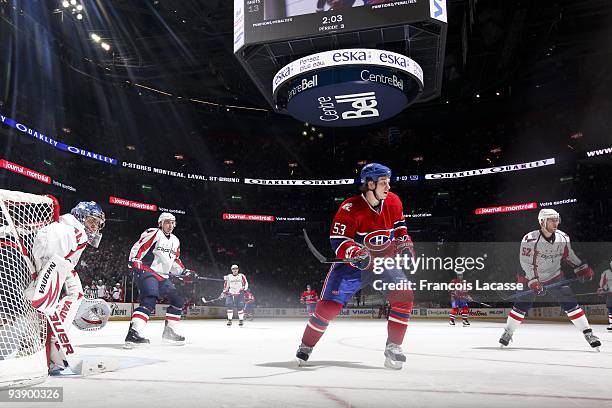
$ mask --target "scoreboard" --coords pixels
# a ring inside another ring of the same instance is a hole
[[[422,21],[430,19],[447,24],[446,0],[234,0],[234,51],[236,52],[249,45],[302,38],[307,38],[351,31],[358,31]]]

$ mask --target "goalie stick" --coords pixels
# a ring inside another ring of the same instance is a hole
[[[364,260],[361,258],[331,258],[325,257],[322,253],[318,251],[309,238],[306,229],[303,229],[303,235],[307,245],[312,254],[323,264],[344,263],[349,263],[358,262]]]
[[[535,294],[531,289],[520,292],[516,293],[508,297],[503,297],[498,291],[498,294],[503,301],[507,301],[521,298],[530,294]],[[542,289],[546,290],[554,288],[577,281],[577,278],[571,278],[565,279],[548,285],[544,285]]]

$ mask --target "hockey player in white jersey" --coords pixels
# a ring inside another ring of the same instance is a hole
[[[145,326],[154,310],[158,299],[166,297],[171,302],[166,311],[165,326],[162,337],[163,342],[174,344],[184,344],[185,337],[177,333],[177,327],[181,318],[182,310],[185,301],[171,280],[170,276],[188,275],[193,272],[184,267],[180,259],[180,240],[172,233],[176,225],[175,215],[165,212],[158,217],[158,227],[145,230],[130,251],[129,260],[130,267],[135,269],[135,275],[139,292],[140,305],[133,312],[129,329],[125,341],[125,347],[129,348],[150,342],[143,335]]]
[[[32,248],[32,255],[37,278],[26,292],[26,296],[32,300],[33,307],[50,316],[53,312],[50,308],[54,308],[62,322],[66,332],[71,327],[84,296],[83,289],[79,276],[74,269],[87,245],[98,247],[102,236],[100,232],[105,225],[105,215],[98,203],[92,202],[81,202],[68,213],[60,216],[58,220],[40,229],[35,237]],[[52,374],[58,373],[68,366],[65,353],[56,337],[52,336],[50,340],[49,358],[50,362],[49,369]],[[55,303],[53,297],[59,297],[62,283],[65,295]],[[49,275],[50,268],[53,264],[57,265],[55,277]],[[58,209],[60,204],[55,202]]]
[[[243,326],[244,322],[244,308],[245,302],[244,297],[244,293],[248,288],[248,282],[244,274],[240,273],[238,265],[235,264],[231,266],[231,274],[224,276],[224,284],[223,295],[225,298],[227,309],[227,326],[231,326],[234,312],[233,309],[236,308],[238,312],[239,322],[239,326]]]
[[[607,332],[612,332],[612,260],[610,263],[610,268],[603,271],[600,278],[599,285],[597,292],[600,296],[606,297],[606,303],[608,314],[608,319],[609,325],[607,328]]]
[[[547,290],[543,287],[565,279],[561,267],[561,261],[572,267],[575,274],[580,282],[593,279],[594,274],[593,270],[578,258],[571,247],[569,236],[557,228],[560,223],[560,217],[558,212],[552,209],[543,209],[539,212],[538,219],[540,228],[525,235],[522,240],[520,250],[520,262],[524,275],[519,276],[519,282],[527,285],[534,293],[525,296],[515,303],[508,316],[506,327],[499,341],[502,346],[507,346],[512,339],[513,334],[525,317],[532,305],[536,295],[544,295]],[[591,347],[598,349],[601,345],[600,340],[594,335],[584,312],[577,302],[572,290],[569,285],[562,285],[547,289],[549,293],[558,301],[572,323],[580,330]]]

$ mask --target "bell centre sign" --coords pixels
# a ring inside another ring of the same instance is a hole
[[[328,51],[301,58],[283,67],[275,76],[272,83],[274,99],[277,109],[285,109],[296,119],[321,126],[344,127],[366,125],[376,123],[394,116],[418,99],[423,89],[423,70],[415,61],[401,54],[383,50],[357,48]]]

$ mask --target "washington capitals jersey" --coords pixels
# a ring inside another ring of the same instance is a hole
[[[569,236],[558,229],[548,240],[543,236],[540,230],[535,230],[525,235],[521,243],[520,252],[520,263],[522,268],[525,273],[525,277],[529,280],[536,278],[543,282],[547,282],[562,275],[561,266],[562,260],[573,267],[579,266],[582,262],[575,254],[571,247]]]
[[[244,274],[238,273],[237,275],[229,274],[224,277],[224,287],[223,291],[230,294],[234,295],[238,294],[242,291],[248,290],[248,282]]]
[[[159,280],[167,279],[170,273],[175,274],[180,274],[185,268],[180,259],[180,240],[174,235],[166,236],[160,228],[149,228],[141,234],[140,238],[132,247],[129,258],[130,264],[134,267],[153,274]]]
[[[51,256],[56,255],[61,256],[76,266],[87,244],[88,239],[83,225],[71,214],[65,214],[60,217],[58,222],[51,223],[38,231],[33,244],[32,251],[35,266],[38,272],[47,262]]]
[[[599,288],[602,288],[604,292],[612,292],[612,270],[608,269],[602,272],[599,284]]]
[[[309,291],[307,290],[303,292],[301,296],[301,300],[308,304],[312,303],[316,303],[319,300],[316,291],[312,290]]]
[[[348,199],[342,203],[332,222],[330,233],[330,240],[332,248],[338,258],[347,258],[346,253],[356,246],[366,246],[374,257],[395,256],[396,241],[410,241],[403,213],[403,207],[400,199],[396,194],[389,192],[386,199],[382,200],[379,211],[370,206],[363,194]],[[343,264],[335,264],[334,268],[338,266]]]

